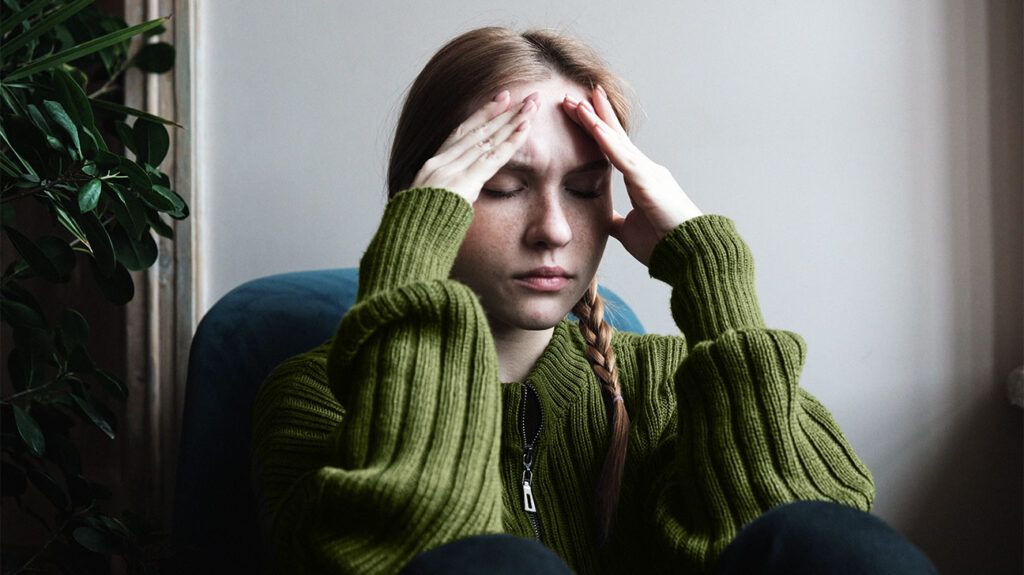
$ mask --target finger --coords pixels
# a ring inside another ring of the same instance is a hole
[[[563,99],[561,108],[573,122],[585,129],[586,129],[579,117],[578,117],[576,109],[578,105],[578,101],[567,95]]]
[[[618,211],[613,208],[613,214],[610,226],[610,235],[616,239],[620,239],[622,229],[625,219]]]
[[[634,176],[643,176],[637,172],[639,167],[649,162],[644,154],[626,137],[616,132],[601,119],[597,115],[588,102],[582,101],[576,108],[577,114],[583,125],[599,144],[614,166],[625,175]]]
[[[436,155],[437,164],[442,165],[456,162],[469,150],[475,147],[480,147],[486,150],[499,144],[501,140],[496,139],[494,135],[503,127],[510,123],[518,124],[521,115],[528,105],[537,108],[535,92],[521,103],[517,104],[476,128],[465,134],[442,153]]]
[[[598,115],[614,130],[622,135],[627,135],[618,118],[613,107],[608,99],[607,94],[599,84],[594,88],[593,106]]]
[[[490,137],[466,148],[462,155],[448,163],[446,169],[454,172],[469,171],[476,162],[483,156],[497,152],[504,153],[509,148],[503,147],[511,138],[519,136],[522,131],[516,132],[535,112],[537,108],[536,102],[528,101],[512,121],[506,123]],[[500,164],[494,168],[494,172],[508,161],[508,157]],[[492,177],[493,173],[487,176],[483,181]]]
[[[466,134],[507,110],[511,101],[509,90],[504,90],[493,99],[479,109],[456,127],[439,147],[435,155],[438,155],[460,139]]]
[[[514,129],[508,137],[495,148],[480,154],[472,164],[465,170],[466,176],[473,181],[482,183],[487,181],[497,173],[499,169],[506,164],[520,147],[525,143],[531,124],[531,118],[527,118]]]

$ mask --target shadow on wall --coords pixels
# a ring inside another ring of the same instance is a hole
[[[905,534],[928,554],[942,573],[1022,573],[1024,550],[1024,500],[1022,494],[1024,459],[1024,412],[1008,402],[1005,385],[1007,375],[1021,362],[1022,338],[1022,242],[1022,215],[1021,67],[1022,11],[1019,1],[986,2],[978,5],[946,0],[946,18],[948,98],[946,125],[950,127],[946,177],[951,182],[966,181],[966,189],[954,189],[951,221],[953,278],[966,278],[952,287],[954,320],[960,345],[950,361],[954,384],[948,391],[950,409],[932,421],[934,427],[925,433],[939,436],[929,472],[917,475],[925,480],[905,504]],[[971,101],[972,94],[985,94],[988,101]],[[974,111],[988,113],[987,118],[971,117]],[[991,253],[989,263],[976,260]]]

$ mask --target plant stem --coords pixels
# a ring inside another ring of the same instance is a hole
[[[69,375],[73,375],[73,372],[67,371],[67,363],[62,363],[56,377],[52,380],[42,385],[24,390],[10,395],[0,400],[0,402],[8,403],[17,398],[23,396],[38,393],[56,383],[61,381]],[[59,358],[57,360],[59,364]]]
[[[76,517],[84,514],[92,509],[96,502],[92,502],[89,506],[71,514],[64,521],[59,528],[55,530],[47,542],[26,562],[18,569],[11,575],[16,575],[27,569],[61,534],[66,526]]]
[[[38,192],[46,189],[40,186],[27,191],[20,194],[0,199],[0,204],[6,203],[25,197],[33,195]]]
[[[119,86],[112,86],[122,73],[124,73],[130,66],[134,57],[129,57],[124,61],[120,67],[100,88],[88,95],[89,98],[95,98],[108,92],[119,88]]]

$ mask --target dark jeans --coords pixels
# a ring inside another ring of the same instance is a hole
[[[877,517],[850,507],[834,503],[817,501],[799,501],[775,507],[745,526],[721,554],[715,571],[715,575],[780,575],[823,574],[850,575],[885,574],[930,575],[937,574],[935,567],[915,546]],[[530,573],[566,575],[573,572],[558,555],[538,541],[505,534],[488,534],[460,539],[419,554],[402,569],[401,575],[493,574]]]

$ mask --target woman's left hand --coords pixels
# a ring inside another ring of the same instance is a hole
[[[603,89],[598,84],[593,91],[593,105],[588,101],[578,102],[568,96],[562,102],[563,110],[595,139],[609,160],[622,174],[633,208],[624,216],[614,209],[610,234],[620,242],[628,252],[644,265],[648,265],[651,253],[658,241],[684,221],[703,214],[683,191],[667,168],[653,162],[632,143],[619,121]]]

